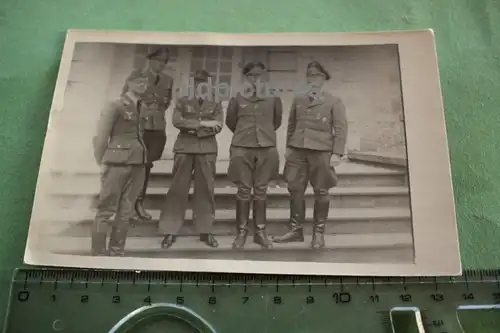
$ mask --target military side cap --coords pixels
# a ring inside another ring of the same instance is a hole
[[[146,56],[149,59],[159,59],[168,60],[169,54],[169,49],[166,47],[158,47],[154,49]]]
[[[312,61],[314,62],[309,63],[307,67],[307,75],[324,75],[326,80],[328,80],[330,79],[330,75],[326,69],[318,62],[316,61]]]
[[[193,76],[194,80],[207,81],[212,76],[205,70],[197,70],[194,74]]]

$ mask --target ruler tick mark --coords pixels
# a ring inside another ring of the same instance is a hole
[[[117,292],[118,294],[120,282],[120,276],[117,274],[116,282],[115,287],[115,292]]]
[[[214,293],[215,291],[215,282],[213,278],[211,281],[211,292]]]
[[[375,292],[375,281],[374,277],[371,277],[371,279],[372,291]]]
[[[434,281],[435,289],[437,292],[439,289],[438,281],[436,277],[434,277]]]
[[[90,275],[86,274],[85,286],[86,290],[88,288],[89,276]]]
[[[182,294],[183,290],[183,277],[181,274],[180,279],[179,290]]]
[[[150,292],[151,288],[151,278],[148,279],[147,291]]]
[[[247,279],[245,275],[244,280],[244,291],[246,294],[247,290]]]
[[[500,283],[498,275],[498,271],[496,270],[494,270],[494,274],[498,290],[499,288],[500,290]]]
[[[308,282],[308,292],[311,293],[312,291],[311,277],[310,279],[309,277]]]
[[[28,279],[28,272],[27,274],[26,272],[24,281],[23,285],[23,289],[25,290],[27,289]]]

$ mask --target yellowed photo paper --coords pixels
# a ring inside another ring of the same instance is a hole
[[[242,34],[69,30],[66,37],[44,145],[25,254],[25,263],[35,265],[114,269],[283,274],[400,276],[459,275],[461,268],[447,141],[434,37],[432,30],[358,33],[292,33]]]

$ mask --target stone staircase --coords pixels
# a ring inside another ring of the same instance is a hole
[[[145,206],[154,217],[153,221],[144,222],[131,229],[127,243],[127,255],[144,257],[194,258],[207,259],[279,260],[341,262],[411,262],[413,258],[413,245],[407,176],[405,167],[355,161],[348,161],[338,167],[339,185],[331,191],[331,207],[326,228],[326,249],[319,251],[308,251],[312,226],[312,208],[314,197],[311,187],[306,192],[307,209],[305,230],[306,243],[277,244],[273,250],[264,250],[253,244],[250,236],[244,251],[231,250],[231,243],[236,231],[235,214],[235,187],[227,178],[228,161],[218,161],[216,184],[216,213],[213,231],[220,243],[220,248],[212,249],[199,242],[191,209],[186,212],[186,220],[176,244],[168,250],[160,249],[161,236],[157,230],[157,221],[171,179],[172,161],[164,160],[155,164],[145,202]],[[89,254],[90,228],[94,214],[92,209],[95,205],[99,188],[99,176],[97,172],[82,171],[77,173],[54,172],[51,193],[52,205],[59,208],[44,216],[52,222],[44,236],[55,253]],[[279,235],[287,231],[289,215],[288,192],[284,181],[278,181],[270,185],[268,193],[268,234]]]

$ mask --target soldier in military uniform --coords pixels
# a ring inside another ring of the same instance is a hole
[[[129,80],[135,77],[138,73],[145,72],[148,77],[148,82],[147,95],[152,106],[143,112],[143,117],[145,118],[144,131],[144,142],[147,148],[148,154],[143,187],[135,206],[136,214],[142,219],[149,220],[153,217],[144,209],[143,202],[149,181],[151,170],[154,162],[160,159],[163,153],[166,142],[166,128],[165,113],[171,103],[172,95],[173,79],[168,75],[162,72],[164,69],[169,59],[169,52],[168,48],[158,48],[147,55],[148,61],[148,66],[147,70],[139,69],[135,71],[129,76]]]
[[[142,137],[143,131],[143,121],[140,116],[141,108],[140,98],[146,91],[149,77],[144,73],[137,73],[127,84],[127,92],[118,100],[112,103],[104,109],[98,122],[97,132],[93,139],[95,161],[102,167],[101,182],[101,190],[99,195],[96,214],[92,230],[92,255],[99,256],[105,255],[120,256],[124,255],[124,248],[130,222],[134,214],[134,205],[143,186],[147,153]],[[107,231],[107,226],[114,214],[108,249],[106,249]]]
[[[314,61],[307,65],[307,78],[310,89],[308,94],[294,98],[289,117],[287,132],[287,148],[284,175],[287,182],[290,195],[290,231],[283,235],[273,239],[276,243],[295,242],[304,242],[303,227],[305,216],[305,205],[304,194],[309,181],[313,188],[315,197],[311,248],[323,248],[325,244],[324,238],[325,224],[328,217],[330,200],[328,191],[337,184],[337,179],[335,167],[339,165],[343,157],[345,150],[347,131],[346,109],[342,101],[323,90],[324,82],[330,79],[330,75],[319,62]]]
[[[175,153],[172,184],[166,196],[166,201],[161,213],[159,224],[159,231],[166,236],[161,244],[161,248],[170,248],[176,241],[179,230],[183,224],[188,201],[188,197],[191,181],[194,175],[193,216],[197,229],[200,234],[200,241],[211,247],[218,247],[218,242],[211,232],[215,214],[215,205],[214,190],[216,161],[218,149],[217,141],[215,136],[221,131],[223,124],[223,115],[221,105],[212,97],[203,98],[197,95],[192,91],[189,96],[179,99],[174,110],[172,120],[174,126],[180,130],[174,146]],[[210,76],[207,71],[202,70],[195,73],[193,79],[197,91],[200,84],[207,82]]]
[[[230,149],[230,164],[228,170],[228,177],[237,185],[236,205],[237,235],[233,243],[233,248],[238,249],[244,247],[247,236],[249,224],[249,213],[253,189],[253,214],[254,232],[253,241],[265,248],[272,248],[272,243],[266,234],[266,226],[267,222],[266,213],[267,204],[266,193],[270,181],[276,178],[279,172],[279,157],[276,145],[276,131],[282,124],[282,102],[280,98],[266,95],[260,88],[261,78],[266,66],[258,62],[252,62],[243,67],[243,74],[250,92],[244,91],[239,93],[229,101],[226,118],[226,125],[233,132],[233,136]]]

